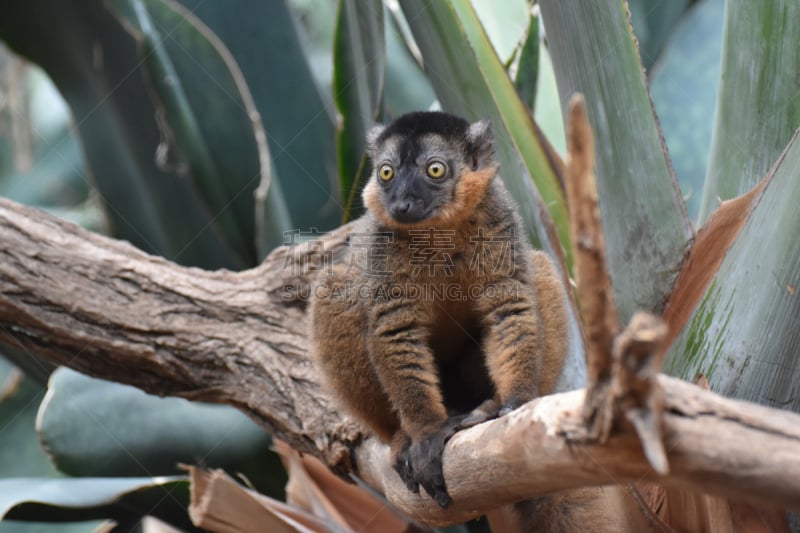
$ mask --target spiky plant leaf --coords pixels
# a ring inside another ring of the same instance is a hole
[[[729,0],[726,4],[722,54],[722,69],[710,159],[699,215],[701,221],[708,220],[720,201],[741,195],[754,187],[766,174],[800,123],[800,94],[797,75],[800,69],[800,3],[771,0],[756,2],[745,0]]]
[[[335,110],[328,94],[329,88],[318,86],[292,13],[286,0],[255,2],[248,0],[205,1],[181,0],[183,4],[208,26],[230,51],[242,73],[264,125],[275,175],[272,181],[278,184],[295,228],[317,227],[322,230],[332,229],[341,223],[342,212],[336,167],[335,138]],[[273,208],[268,202],[262,208],[268,210]]]
[[[671,289],[677,267],[691,233],[691,228],[649,98],[634,39],[623,2],[608,0],[585,2],[581,0],[541,0],[540,5],[563,108],[575,92],[583,93],[595,137],[598,190],[609,267],[620,321],[625,324],[638,308],[659,312]]]
[[[243,259],[227,244],[204,204],[189,181],[178,176],[173,167],[156,163],[156,152],[164,138],[156,119],[157,111],[142,73],[136,42],[100,1],[67,4],[55,0],[5,1],[0,8],[0,36],[15,50],[43,67],[69,103],[83,147],[89,171],[106,207],[114,236],[128,240],[146,251],[162,255],[177,262],[210,268],[226,267],[239,268],[245,265]]]
[[[720,393],[785,409],[800,410],[800,400],[796,385],[800,380],[800,361],[797,350],[800,340],[800,240],[796,238],[800,222],[800,211],[797,207],[797,199],[800,195],[800,143],[796,134],[792,142],[752,203],[746,221],[727,253],[699,303],[670,350],[665,365],[665,369],[688,380],[700,373],[706,375],[711,389]]]
[[[337,130],[337,142],[339,177],[345,211],[345,220],[350,219],[360,207],[357,195],[370,172],[365,152],[365,140],[367,132],[380,118],[386,67],[384,24],[384,10],[381,0],[362,1],[342,0],[339,4],[334,50],[334,95],[340,118]]]

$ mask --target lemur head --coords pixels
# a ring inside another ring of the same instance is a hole
[[[471,124],[462,118],[441,112],[416,112],[401,116],[387,126],[378,125],[371,129],[367,137],[367,149],[372,161],[374,171],[363,193],[364,204],[383,223],[390,227],[399,228],[440,225],[444,226],[453,225],[470,215],[485,193],[487,187],[497,170],[494,154],[493,135],[488,121],[484,120]]]

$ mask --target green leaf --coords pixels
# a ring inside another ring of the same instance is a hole
[[[380,117],[386,62],[383,8],[381,0],[340,0],[334,46],[334,71],[333,90],[338,111],[341,118],[337,131],[337,142],[339,177],[345,210],[344,220],[352,218],[355,211],[360,204],[355,197],[370,173],[365,152],[365,139],[368,131]]]
[[[48,476],[54,478],[62,477],[60,473],[55,469],[38,443],[35,427],[35,422],[37,407],[45,393],[44,386],[25,377],[21,379],[13,365],[0,358],[0,443],[0,478],[13,478],[23,476]],[[4,519],[0,524],[0,533],[45,533],[53,530],[52,524],[46,526],[27,522],[10,522]],[[59,531],[82,533],[92,530],[97,524],[82,524],[80,529],[73,526],[59,526]],[[12,487],[9,493],[12,497],[18,496],[19,487]],[[7,354],[7,347],[3,347],[3,352]],[[0,503],[4,499],[0,492]]]
[[[331,229],[341,224],[342,210],[336,167],[333,104],[324,97],[313,76],[299,39],[295,22],[284,0],[258,1],[245,0],[205,1],[182,0],[183,4],[208,26],[225,44],[240,67],[264,124],[275,173],[274,182],[279,182],[294,228],[318,227],[321,231]]]
[[[214,222],[244,264],[256,264],[255,223],[253,194],[259,182],[260,172],[258,150],[252,125],[244,100],[229,68],[214,43],[196,27],[192,19],[170,9],[169,5],[158,0],[116,0],[108,3],[136,40],[146,75],[145,81],[150,86],[164,140],[161,145],[164,162],[171,156],[177,173],[194,184]]]
[[[800,70],[800,3],[769,0],[754,2],[747,0],[731,0],[726,2],[725,25],[722,48],[722,68],[710,160],[699,216],[701,221],[707,220],[717,206],[719,201],[735,197],[753,188],[766,174],[800,123],[800,92],[796,73]]]
[[[384,84],[384,117],[396,116],[413,111],[429,109],[436,100],[436,96],[430,81],[424,73],[420,64],[410,49],[401,30],[398,18],[402,14],[390,9],[386,13],[385,19],[386,47],[386,80]]]
[[[0,440],[3,444],[0,448],[0,478],[23,476],[60,476],[38,444],[34,425],[38,405],[45,393],[43,386],[23,376],[14,389],[12,380],[21,378],[14,374],[17,370],[4,359],[0,359]]]
[[[410,0],[401,0],[401,5],[422,53],[426,67],[443,108],[472,120],[487,118],[491,119],[497,142],[497,157],[501,164],[501,174],[506,185],[519,204],[521,214],[533,243],[553,253],[559,245],[547,233],[547,224],[541,203],[549,210],[562,245],[569,251],[568,224],[564,200],[556,178],[536,137],[531,117],[515,90],[485,33],[473,9],[468,3],[451,1],[432,2],[423,6]],[[537,185],[531,188],[531,176]]]
[[[210,268],[246,266],[220,235],[212,217],[193,189],[192,183],[182,178],[175,169],[155,164],[156,150],[163,140],[155,118],[157,110],[149,95],[134,40],[99,1],[69,4],[56,0],[7,1],[0,5],[0,36],[19,53],[40,64],[53,80],[69,104],[83,145],[88,167],[106,206],[115,236],[128,240],[140,248],[182,263]]]
[[[690,218],[697,219],[709,156],[717,93],[719,82],[724,0],[701,0],[690,9],[675,28],[673,36],[665,46],[650,75],[649,84],[652,98],[677,177],[681,186]]]
[[[604,229],[607,257],[620,321],[625,324],[638,308],[659,312],[673,284],[675,271],[692,232],[650,102],[624,3],[617,0],[541,0],[540,6],[548,38],[548,47],[553,61],[563,110],[574,92],[583,92],[590,121],[594,130],[599,201]]]
[[[111,518],[125,522],[135,518],[151,515],[177,527],[191,531],[198,531],[192,525],[188,515],[189,490],[188,483],[183,477],[160,478],[97,478],[75,479],[15,478],[0,480],[0,518],[41,522],[83,521],[92,519]]]
[[[529,21],[528,33],[519,52],[520,56],[517,68],[517,73],[514,82],[521,99],[530,110],[535,110],[539,65],[539,43],[540,39],[539,30],[539,20],[537,15],[531,15]]]
[[[62,367],[52,374],[48,393],[40,408],[37,426],[41,441],[56,466],[65,473],[76,476],[145,476],[174,474],[180,472],[177,463],[199,464],[244,472],[258,486],[282,484],[285,479],[280,467],[268,452],[270,438],[262,429],[240,412],[230,407],[195,403],[178,398],[161,398],[147,394],[136,388],[92,378]]]
[[[729,249],[705,295],[668,353],[665,369],[685,379],[693,379],[697,373],[705,374],[712,390],[731,396],[785,409],[800,411],[800,397],[797,393],[797,384],[800,380],[800,360],[797,349],[800,326],[800,243],[796,232],[800,225],[800,211],[797,207],[797,200],[800,196],[800,143],[796,134],[757,200],[736,240]]]

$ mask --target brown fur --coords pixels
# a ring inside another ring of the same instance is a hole
[[[658,530],[641,511],[636,502],[621,485],[606,487],[589,487],[571,490],[544,496],[516,504],[507,530],[520,532],[539,531],[550,533],[574,533],[588,531],[600,533],[634,533]]]
[[[552,389],[561,371],[567,347],[565,295],[556,269],[544,253],[531,251],[512,202],[496,173],[497,167],[489,149],[487,159],[470,166],[468,158],[457,166],[452,196],[433,215],[416,224],[400,224],[389,214],[381,185],[373,175],[362,196],[369,212],[361,219],[359,232],[367,235],[368,247],[352,247],[349,267],[340,264],[319,277],[312,289],[311,311],[313,351],[331,389],[343,406],[386,442],[390,442],[397,470],[413,491],[418,480],[443,506],[448,504],[443,482],[429,482],[423,469],[441,470],[442,431],[448,426],[448,410],[458,403],[462,412],[478,406],[510,409]],[[446,231],[450,265],[420,266],[414,245],[417,230]],[[389,243],[372,236],[388,230],[393,238]],[[475,397],[456,398],[465,389]],[[352,264],[371,266],[367,273]]]
[[[540,251],[533,251],[532,258],[538,310],[544,337],[548,345],[542,353],[542,360],[539,378],[540,394],[544,395],[553,392],[557,381],[561,373],[564,361],[564,356],[568,349],[568,339],[565,328],[568,318],[565,303],[565,293],[560,276],[552,260],[544,253]]]

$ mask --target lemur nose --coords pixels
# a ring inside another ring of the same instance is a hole
[[[412,204],[410,201],[404,201],[399,203],[396,207],[396,211],[399,213],[403,214],[407,213],[411,210]]]

